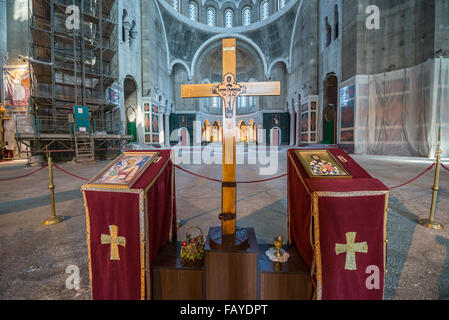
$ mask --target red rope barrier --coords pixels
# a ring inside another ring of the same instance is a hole
[[[202,176],[193,172],[187,170],[177,165],[175,165],[175,167],[187,173],[195,176],[200,178],[215,182],[221,183],[224,181],[217,179],[210,178],[208,177]],[[257,183],[266,182],[278,179],[283,177],[287,175],[286,173],[279,176],[274,177],[262,180],[248,181],[243,181],[235,182],[238,184],[248,184]]]
[[[32,172],[22,176],[11,178],[0,179],[0,181],[9,181],[16,180],[30,176],[40,171],[48,166],[48,164],[47,164],[42,167]]]
[[[390,190],[391,190],[395,189],[400,188],[415,181],[434,168],[436,164],[434,162],[432,165],[420,174],[414,178],[410,180],[405,183],[401,184],[401,185],[390,188]]]
[[[128,149],[130,148],[101,148],[99,149],[95,149],[95,151],[123,151],[121,150],[126,151],[130,150]],[[70,152],[74,153],[76,151],[74,150],[48,150],[49,153],[59,153]],[[33,151],[36,153],[47,153],[47,151],[46,150],[43,150],[39,151]]]
[[[442,162],[441,165],[445,170],[449,171],[449,170],[448,166],[447,168]]]
[[[238,184],[250,184],[257,183],[266,182],[282,178],[283,177],[287,176],[287,173],[286,173],[279,176],[274,177],[262,180],[249,181],[241,182],[235,182]]]
[[[71,173],[59,167],[58,165],[54,164],[53,165],[54,167],[63,172],[67,174],[77,178],[80,179],[84,180],[85,181],[89,181],[89,179],[84,178]]]
[[[215,179],[203,176],[200,175],[189,171],[177,165],[175,165],[175,167],[187,173],[203,179],[209,180],[210,181],[222,183],[222,180]]]

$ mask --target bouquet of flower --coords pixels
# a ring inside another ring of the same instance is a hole
[[[201,263],[204,257],[204,248],[205,242],[203,238],[203,231],[198,227],[194,226],[189,228],[186,232],[186,241],[183,242],[180,254],[180,256],[183,262],[189,264],[196,264]],[[189,232],[192,228],[196,228],[200,231],[200,235],[193,237]]]

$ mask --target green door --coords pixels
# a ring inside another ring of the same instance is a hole
[[[324,112],[324,132],[322,144],[335,144],[336,142],[335,132],[336,132],[335,128],[336,122],[336,110],[334,105],[330,104],[326,107],[326,108]]]
[[[135,142],[137,141],[136,126],[136,122],[127,122],[127,134],[131,136],[133,136],[133,140],[130,142]]]
[[[129,136],[133,136],[133,140],[130,142],[135,142],[137,141],[136,124],[136,111],[134,107],[130,106],[128,106],[126,110],[127,126],[127,133]]]

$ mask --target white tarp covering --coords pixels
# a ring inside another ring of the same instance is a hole
[[[356,82],[355,139],[355,154],[374,154],[433,157],[437,147],[439,127],[441,123],[441,147],[445,157],[449,156],[449,59],[434,59],[414,67],[380,74],[365,76],[357,76],[351,80]]]

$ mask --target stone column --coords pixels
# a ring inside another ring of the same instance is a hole
[[[170,147],[170,135],[169,120],[170,112],[166,112],[164,115],[165,125],[165,130],[164,137],[165,141],[165,146]]]
[[[161,146],[166,144],[165,143],[166,139],[164,129],[164,108],[163,106],[158,114],[158,118],[159,136],[159,143]],[[162,141],[162,135],[164,138]],[[163,135],[162,134],[163,132]]]
[[[301,114],[300,109],[301,105],[299,101],[296,105],[295,103],[296,121],[296,146],[300,146],[299,145],[301,141],[300,136],[301,130],[300,126]]]
[[[295,112],[293,106],[290,110],[289,108],[290,120],[290,139],[289,146],[294,146],[295,144],[295,138],[296,134],[295,129]]]

